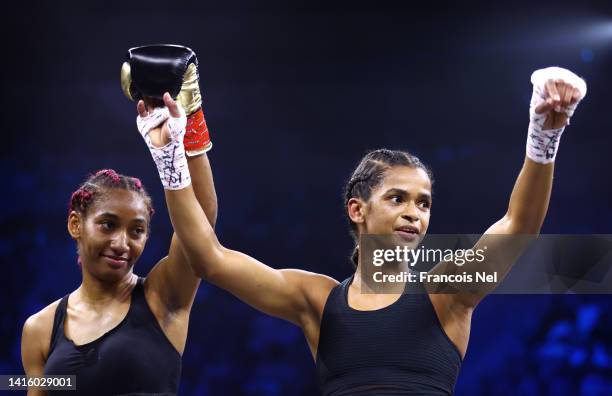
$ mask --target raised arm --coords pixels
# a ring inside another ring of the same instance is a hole
[[[171,219],[176,231],[184,245],[194,271],[203,278],[230,292],[250,305],[263,312],[284,319],[301,326],[309,312],[310,305],[306,291],[318,287],[332,286],[336,283],[331,278],[303,271],[290,269],[276,270],[242,253],[222,247],[210,225],[207,221],[196,221],[203,218],[201,211],[196,204],[191,186],[181,190],[166,190],[166,199]]]
[[[181,241],[175,231],[172,236],[168,254],[156,264],[147,276],[145,284],[149,295],[158,301],[170,313],[182,310],[188,312],[194,300],[196,291],[200,283],[200,277],[196,275],[190,266]],[[210,164],[206,153],[195,157],[189,157],[187,161],[189,171],[192,176],[193,187],[197,204],[202,208],[204,214],[209,222],[214,225],[217,214],[217,204],[216,197]]]
[[[534,88],[530,111],[531,120],[528,135],[526,157],[513,189],[506,214],[488,229],[473,249],[486,249],[485,260],[479,263],[471,262],[459,267],[452,262],[444,262],[433,268],[432,273],[459,273],[466,272],[473,275],[476,271],[497,272],[498,280],[497,284],[480,285],[477,289],[470,292],[463,291],[448,296],[462,305],[473,308],[502,281],[528,245],[539,233],[547,212],[551,193],[555,159],[561,135],[577,105],[586,93],[586,86],[580,78],[567,70],[558,68],[549,68],[536,71],[531,78]]]
[[[197,202],[204,210],[209,222],[214,225],[217,214],[217,203],[210,164],[206,153],[212,146],[203,112],[197,67],[198,63],[195,53],[190,48],[168,45],[156,45],[133,48],[128,51],[127,59],[122,68],[122,88],[129,99],[138,100],[139,120],[150,113],[159,115],[164,105],[161,97],[166,90],[173,92],[181,102],[186,112],[186,132],[182,147],[187,159],[186,163],[193,182]],[[189,313],[200,279],[193,272],[187,261],[178,237],[174,234],[171,240],[168,255],[159,262],[148,274],[145,283],[145,290],[149,304],[158,317],[176,316],[178,312]],[[153,135],[161,133],[161,118],[156,125],[147,125]]]
[[[190,264],[197,275],[229,291],[247,303],[264,312],[303,326],[311,315],[310,309],[312,305],[307,291],[316,293],[317,288],[331,289],[336,283],[333,279],[320,275],[298,270],[276,270],[246,255],[223,247],[219,242],[211,225],[198,202],[184,166],[180,164],[180,153],[172,148],[167,156],[159,155],[157,163],[165,187],[166,202],[174,229],[181,242]],[[166,148],[173,144],[180,148],[175,142],[182,137],[173,135],[171,124],[181,117],[180,109],[169,95],[165,95],[164,100],[171,116],[159,137],[151,135],[153,146]],[[163,180],[165,174],[168,181]]]

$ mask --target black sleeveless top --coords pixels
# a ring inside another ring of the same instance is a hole
[[[126,317],[114,328],[92,342],[78,346],[64,335],[64,322],[66,315],[68,296],[63,297],[56,310],[48,359],[45,366],[45,375],[76,375],[76,391],[65,391],[71,395],[131,395],[176,395],[178,388],[181,371],[181,356],[167,338],[145,300],[143,278],[139,278],[132,292],[130,306]],[[50,396],[61,392],[49,391]]]
[[[443,330],[429,297],[421,285],[411,284],[422,289],[422,293],[404,293],[396,302],[382,309],[371,311],[358,311],[348,306],[348,290],[353,278],[351,277],[334,288],[327,299],[322,318],[316,364],[323,395],[330,396],[353,395],[452,395],[462,361],[460,353]]]

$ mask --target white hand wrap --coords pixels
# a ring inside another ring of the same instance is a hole
[[[551,67],[537,70],[531,75],[531,81],[533,85],[533,91],[530,106],[530,121],[526,146],[526,153],[529,158],[536,162],[544,164],[554,162],[557,153],[561,135],[565,127],[554,129],[544,130],[544,124],[548,113],[538,114],[534,110],[547,100],[548,96],[545,85],[546,81],[560,79],[576,88],[580,91],[580,97],[575,103],[562,110],[567,116],[567,126],[579,102],[586,94],[586,83],[579,77],[567,69],[556,67]]]
[[[156,165],[164,188],[170,190],[175,190],[182,189],[190,185],[191,180],[184,148],[183,143],[183,137],[185,133],[186,121],[186,117],[183,109],[179,106],[181,113],[180,117],[171,117],[167,108],[156,108],[145,117],[137,116],[137,126],[149,149]],[[158,127],[168,119],[168,128],[170,133],[171,141],[163,147],[155,147],[151,141],[149,134],[152,129]]]

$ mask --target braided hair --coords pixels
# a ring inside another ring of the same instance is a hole
[[[90,176],[76,191],[72,193],[69,205],[69,215],[73,210],[85,216],[88,209],[102,194],[105,190],[112,189],[122,189],[138,193],[143,199],[148,209],[149,219],[153,216],[154,212],[151,198],[144,188],[141,182],[138,178],[122,175],[111,169],[104,169],[98,171]]]
[[[433,186],[433,173],[419,158],[407,152],[387,149],[378,149],[369,152],[364,156],[356,168],[347,182],[344,189],[344,206],[345,208],[351,198],[358,198],[364,201],[369,201],[372,191],[381,184],[388,170],[395,166],[405,166],[413,168],[422,168],[427,174]],[[348,217],[348,213],[345,211],[349,225],[350,233],[355,242],[355,246],[351,256],[351,261],[356,268],[358,264],[359,252],[357,225]]]

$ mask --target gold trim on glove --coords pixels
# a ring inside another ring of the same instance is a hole
[[[184,75],[181,90],[177,97],[177,100],[184,109],[187,115],[190,115],[198,110],[201,106],[201,95],[198,80],[199,78],[196,63],[190,63]],[[123,85],[123,79],[122,80],[122,87]],[[123,78],[123,72],[121,77]]]
[[[121,69],[121,87],[125,95],[129,100],[134,101],[134,99],[131,94],[130,89],[132,81],[131,78],[131,65],[127,62],[123,62]]]

